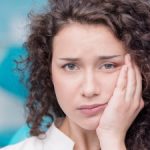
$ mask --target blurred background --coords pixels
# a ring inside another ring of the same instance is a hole
[[[0,147],[7,146],[5,145],[13,144],[25,138],[28,134],[28,128],[25,124],[25,120],[26,116],[24,106],[25,102],[26,104],[26,99],[28,95],[28,89],[20,81],[19,74],[16,70],[16,65],[15,60],[20,58],[20,56],[25,56],[27,55],[22,45],[26,39],[28,32],[28,26],[29,21],[27,16],[30,11],[38,12],[43,11],[43,8],[47,5],[47,0],[28,0],[24,1],[20,0],[1,0],[0,9]]]

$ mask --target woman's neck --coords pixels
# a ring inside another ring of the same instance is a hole
[[[74,150],[100,150],[100,145],[97,135],[96,136],[96,131],[91,131],[85,130],[77,125],[77,124],[74,123],[66,117],[63,121],[60,127],[59,128],[62,132],[72,139],[75,143],[75,147]]]

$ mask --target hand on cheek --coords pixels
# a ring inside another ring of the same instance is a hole
[[[144,102],[142,98],[142,81],[140,71],[139,71],[137,66],[131,62],[131,59],[128,53],[125,57],[125,65],[122,67],[113,95],[110,100],[102,115],[100,120],[99,125],[96,131],[98,136],[101,143],[106,139],[108,140],[108,145],[109,143],[108,137],[114,138],[120,142],[124,142],[125,136],[128,129],[138,114],[144,106]]]

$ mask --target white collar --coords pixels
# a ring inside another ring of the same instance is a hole
[[[51,127],[50,127],[46,133],[46,140],[45,138],[44,143],[45,147],[44,150],[50,150],[52,146],[52,144],[55,148],[57,150],[61,149],[62,150],[73,150],[73,148],[75,144],[73,140],[71,139],[60,130],[56,127],[55,123],[52,123]]]

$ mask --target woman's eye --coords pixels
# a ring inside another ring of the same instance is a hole
[[[101,69],[112,69],[116,68],[116,65],[114,64],[109,63],[107,64],[103,64],[101,67]]]
[[[61,66],[67,70],[77,70],[78,69],[76,65],[74,64],[73,64],[69,63],[71,64],[66,64],[63,66]]]

